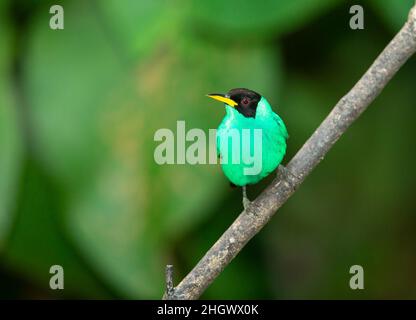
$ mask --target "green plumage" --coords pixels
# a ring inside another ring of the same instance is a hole
[[[227,162],[221,164],[224,173],[229,180],[235,185],[240,186],[257,183],[276,169],[281,162],[286,152],[286,141],[288,134],[284,123],[280,117],[274,112],[266,99],[262,96],[256,108],[255,117],[247,117],[241,113],[235,108],[225,104],[226,110],[226,115],[219,126],[217,133],[217,150],[221,158],[228,157]],[[253,165],[246,163],[242,157],[242,151],[244,147],[250,148],[250,155],[260,156],[261,170],[256,174],[247,174],[244,168],[249,169]],[[241,138],[236,140],[231,139],[229,133],[235,129],[241,133],[246,128],[246,139],[244,139],[244,134],[240,134]],[[261,144],[261,156],[254,154],[255,149],[255,144]],[[253,129],[261,129],[262,134],[260,140]],[[239,159],[238,163],[233,163],[232,158]],[[249,142],[249,147],[242,144]]]

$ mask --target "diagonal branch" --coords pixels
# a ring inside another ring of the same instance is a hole
[[[408,21],[377,58],[368,70],[356,84],[335,106],[326,118],[289,163],[279,179],[275,179],[258,197],[247,210],[242,212],[232,224],[191,271],[173,291],[172,299],[197,299],[231,261],[242,249],[251,238],[261,230],[275,213],[288,199],[323,158],[339,138],[362,113],[378,95],[399,69],[416,51],[416,4],[409,13]]]

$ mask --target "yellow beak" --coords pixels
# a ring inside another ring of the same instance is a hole
[[[213,99],[218,101],[223,102],[232,107],[234,107],[238,105],[238,103],[233,100],[229,98],[225,97],[225,95],[221,94],[208,94],[207,96]]]

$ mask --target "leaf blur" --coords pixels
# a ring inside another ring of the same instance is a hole
[[[231,190],[218,165],[157,165],[153,159],[155,131],[161,128],[176,130],[176,121],[185,119],[187,128],[215,129],[224,115],[224,109],[205,98],[205,93],[226,91],[234,87],[247,87],[263,93],[286,122],[290,136],[287,163],[335,104],[354,84],[404,21],[412,1],[358,1],[365,9],[365,30],[349,30],[350,2],[333,0],[259,1],[131,1],[63,1],[65,12],[65,30],[49,30],[49,1],[9,1],[0,4],[0,191],[0,284],[0,297],[160,298],[164,289],[164,265],[174,263],[176,281],[180,281],[241,211],[240,189]],[[320,165],[259,236],[252,241],[205,293],[204,298],[415,298],[415,225],[413,193],[416,173],[413,167],[415,101],[414,78],[416,64],[413,57],[364,115],[338,143]],[[366,276],[366,291],[356,293],[348,288],[350,265],[363,264]],[[53,263],[64,266],[66,290],[54,293],[48,288],[49,268]],[[267,185],[269,179],[248,189],[252,198]]]

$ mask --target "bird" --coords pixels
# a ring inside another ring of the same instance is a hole
[[[247,196],[247,185],[255,184],[267,176],[274,171],[279,172],[279,166],[283,159],[286,152],[287,146],[288,132],[285,124],[278,114],[274,112],[270,104],[264,96],[252,90],[244,88],[237,88],[229,90],[227,94],[215,93],[206,95],[213,99],[224,103],[226,114],[219,125],[216,132],[217,153],[221,160],[227,159],[221,162],[221,166],[224,174],[233,185],[242,187],[242,201],[245,211],[251,203]],[[261,169],[251,174],[247,174],[251,164],[244,160],[242,150],[249,150],[252,155],[259,149],[253,159],[259,159]],[[233,139],[235,132],[239,133],[241,139]],[[257,133],[261,132],[260,137],[255,133],[258,128]]]

